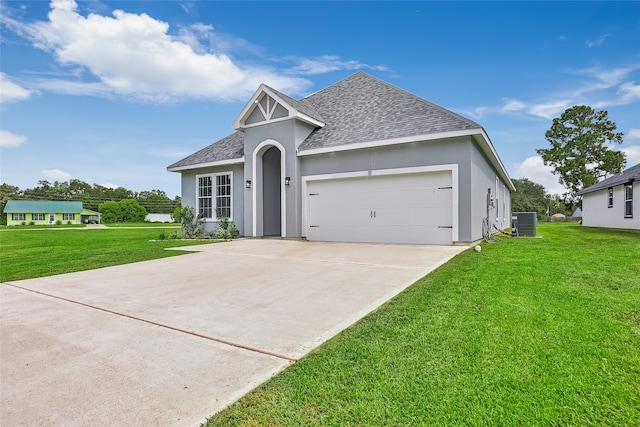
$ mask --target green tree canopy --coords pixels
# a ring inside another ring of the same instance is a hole
[[[513,179],[512,181],[517,190],[512,195],[511,208],[513,212],[536,212],[539,219],[546,216],[548,204],[544,186],[540,185],[525,178],[523,179]]]
[[[102,214],[102,219],[104,223],[119,222],[143,222],[147,214],[147,210],[134,199],[125,199],[118,202],[112,201],[108,201],[100,204],[98,211]]]
[[[536,150],[542,157],[544,164],[552,166],[555,174],[559,175],[559,181],[568,191],[565,195],[565,201],[571,204],[576,200],[575,192],[594,184],[603,178],[620,172],[625,164],[625,154],[611,149],[606,145],[614,143],[621,144],[623,135],[621,132],[616,132],[616,124],[607,118],[609,113],[605,110],[597,111],[588,106],[581,105],[568,108],[559,118],[554,118],[550,129],[545,133],[545,137],[550,144],[550,148]]]

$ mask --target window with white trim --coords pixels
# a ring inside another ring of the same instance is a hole
[[[45,219],[45,214],[43,213],[36,213],[32,214],[32,220],[35,221],[44,221]]]
[[[197,214],[206,219],[215,219],[221,217],[232,218],[233,209],[232,208],[232,172],[224,172],[205,175],[199,175],[196,177],[197,185]]]
[[[15,221],[24,221],[26,215],[23,213],[12,213],[12,220]]]
[[[611,188],[608,188],[608,208],[612,208],[613,206],[613,188],[609,187]]]
[[[633,185],[631,184],[626,184],[624,188],[625,213],[625,218],[629,218],[633,217]]]
[[[73,213],[63,213],[62,216],[62,220],[65,221],[70,221],[75,220],[75,214]]]

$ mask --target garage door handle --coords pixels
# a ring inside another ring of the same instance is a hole
[[[446,228],[451,229],[454,227],[450,226],[438,226],[438,228]]]
[[[376,211],[370,211],[370,217],[372,218],[376,218]]]
[[[438,187],[438,189],[450,189],[454,188],[451,186],[447,186],[449,187]]]
[[[318,228],[321,226],[317,225],[311,225],[308,227],[313,228]]]

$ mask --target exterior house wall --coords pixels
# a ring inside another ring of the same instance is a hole
[[[263,204],[258,202],[263,199],[262,172],[262,156],[272,145],[284,151],[283,162],[281,159],[281,167],[282,215],[284,219],[282,235],[286,237],[300,237],[300,212],[299,163],[296,153],[298,145],[311,133],[312,129],[309,125],[293,120],[286,120],[248,128],[244,131],[245,143],[244,179],[252,181],[251,189],[245,189],[244,218],[244,234],[248,236],[263,236]],[[290,185],[284,186],[284,177],[290,177]]]
[[[231,220],[235,222],[240,234],[244,235],[243,224],[244,194],[245,188],[242,163],[234,164],[186,170],[182,172],[181,188],[182,200],[182,206],[188,206],[196,210],[197,202],[197,176],[207,174],[213,173],[232,172],[233,179],[232,184],[232,198],[233,212]],[[205,231],[214,231],[217,227],[217,220],[209,219],[203,223]]]
[[[582,210],[583,220],[582,225],[590,227],[596,227],[626,229],[636,229],[640,230],[640,182],[633,182],[633,217],[629,218],[625,218],[624,185],[618,185],[613,187],[613,205],[610,209],[608,206],[608,188],[589,193],[583,195]]]
[[[387,169],[458,164],[458,203],[459,209],[458,224],[459,242],[471,242],[482,238],[482,220],[486,215],[486,192],[489,187],[495,192],[496,173],[470,137],[460,137],[443,140],[418,142],[334,153],[300,156],[302,176]],[[509,200],[505,205],[507,212],[502,221],[498,222],[493,219],[497,226],[504,228],[509,226],[510,217],[510,191],[503,181],[499,179],[499,186],[506,194],[505,198]]]
[[[32,223],[35,225],[49,225],[56,224],[59,220],[63,224],[69,223],[69,221],[73,224],[81,224],[81,214],[77,213],[69,214],[74,216],[72,220],[63,219],[64,214],[60,213],[44,213],[44,220],[33,220],[33,213],[24,213],[25,219],[23,220],[12,220],[14,214],[8,212],[7,217],[7,226],[23,225],[23,223],[26,225]],[[52,223],[50,219],[50,215],[55,215]]]
[[[471,226],[470,237],[468,241],[474,241],[482,238],[482,226],[483,220],[487,215],[487,197],[489,188],[493,199],[493,205],[490,209],[489,214],[491,224],[501,230],[510,227],[511,215],[511,197],[509,188],[498,176],[476,144],[469,145],[471,164],[469,168],[463,170],[465,174],[469,174],[469,210],[461,209],[461,215]]]
[[[491,212],[492,223],[501,230],[510,226],[510,190],[501,179],[496,180],[497,174],[472,138],[468,136],[439,140],[401,144],[320,154],[297,156],[295,148],[299,141],[305,139],[309,128],[293,121],[285,121],[254,127],[245,130],[245,163],[232,165],[189,170],[182,172],[182,205],[196,207],[196,175],[229,171],[233,172],[233,219],[242,235],[253,236],[253,201],[256,197],[256,236],[263,235],[262,220],[263,216],[262,187],[255,181],[262,181],[261,155],[276,144],[285,149],[282,183],[287,175],[291,180],[289,187],[282,184],[285,198],[284,206],[286,237],[296,238],[303,235],[302,177],[316,175],[454,164],[458,164],[458,242],[471,242],[482,238],[482,222],[486,214],[487,189],[491,187],[496,205]],[[209,231],[215,230],[215,221],[208,221],[204,227]],[[245,180],[252,180],[251,189],[245,188]],[[254,151],[257,162],[254,180]]]

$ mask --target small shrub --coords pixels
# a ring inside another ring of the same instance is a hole
[[[22,221],[21,224],[21,225],[25,226],[23,225],[27,225],[26,221]]]
[[[56,225],[62,225],[62,219],[61,221],[60,219],[56,221]]]
[[[219,239],[230,239],[231,237],[231,235],[229,231],[221,227],[220,227],[216,229],[214,233],[214,238]]]
[[[72,221],[70,219],[68,222],[67,220],[67,225],[72,225]]]
[[[167,236],[164,230],[162,231],[161,231],[158,237],[159,240],[166,240],[167,238]]]
[[[35,225],[35,222],[34,221],[31,221],[27,224],[31,226]]]
[[[172,231],[169,236],[169,239],[175,240],[178,239],[179,235],[177,231]]]

